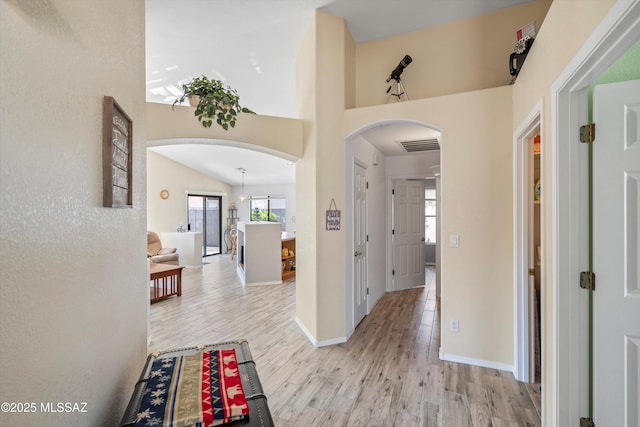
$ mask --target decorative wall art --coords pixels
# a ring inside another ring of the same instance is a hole
[[[112,96],[104,96],[103,105],[103,207],[132,207],[132,130],[132,121]]]
[[[334,199],[332,198],[330,203],[329,210],[326,211],[326,231],[336,231],[340,230],[340,210],[338,210]]]

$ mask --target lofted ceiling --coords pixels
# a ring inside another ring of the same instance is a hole
[[[528,2],[533,0],[231,0],[146,0],[146,94],[148,102],[171,103],[181,94],[181,84],[201,74],[221,80],[237,90],[241,98],[241,104],[261,114],[295,118],[295,57],[303,35],[310,23],[314,10],[318,8],[344,18],[356,43],[361,43],[463,19]],[[244,155],[232,157],[229,147],[183,144],[172,148],[155,147],[154,151],[225,182],[235,184],[239,183],[237,168],[243,167],[241,160],[250,155],[246,150],[238,152]],[[395,125],[371,129],[363,136],[387,155],[397,154],[397,140],[416,137],[417,129],[413,126]],[[252,179],[265,183],[275,179],[273,171],[267,171],[268,155],[255,153],[259,159],[251,158],[259,167],[255,168]],[[280,179],[293,181],[294,173],[288,178]]]
[[[231,185],[240,185],[242,181],[242,173],[237,169],[242,168],[246,170],[244,178],[245,185],[272,184],[286,184],[295,182],[295,165],[285,159],[248,149],[223,145],[197,144],[194,140],[194,144],[184,143],[150,147],[149,150],[185,165],[201,173]]]

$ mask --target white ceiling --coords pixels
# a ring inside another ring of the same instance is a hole
[[[239,92],[242,104],[260,114],[295,118],[295,57],[303,35],[309,25],[314,9],[320,8],[330,13],[344,18],[356,43],[362,43],[466,18],[527,2],[531,0],[218,0],[146,0],[146,90],[148,102],[172,103],[181,93],[181,84],[201,74],[224,81]],[[249,170],[262,183],[275,178],[274,173],[267,170],[268,155],[255,153],[260,159],[250,159],[248,150],[239,151],[243,155],[232,157],[230,147],[182,144],[173,148],[153,148],[158,152],[223,181],[233,183],[239,167],[247,168],[245,183],[249,180]],[[378,131],[370,130],[367,135],[384,153],[388,146],[382,142],[409,138],[400,134],[405,127],[396,124]],[[397,57],[389,58],[390,71],[397,65]],[[387,135],[392,129],[398,135]],[[246,159],[247,167],[240,164]],[[255,160],[256,167],[250,167]]]
[[[179,144],[149,147],[149,149],[161,155],[188,166],[196,171],[232,185],[240,185],[242,181],[242,174],[238,169],[243,167],[246,171],[244,178],[245,185],[295,183],[295,165],[287,160],[274,156],[247,149],[222,145],[207,145],[191,143],[181,143]]]
[[[439,139],[441,132],[437,130],[429,128],[419,124],[408,122],[396,122],[394,123],[386,123],[363,131],[360,135],[375,147],[379,149],[383,154],[392,156],[403,155],[407,155],[407,153],[400,144],[401,141],[412,141],[435,138]]]

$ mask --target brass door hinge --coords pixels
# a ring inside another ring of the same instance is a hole
[[[594,142],[595,138],[595,123],[589,123],[591,124],[584,125],[580,127],[580,142],[585,143],[589,143]]]
[[[592,418],[589,418],[583,417],[581,418],[580,419],[580,427],[595,427],[595,424]]]
[[[595,273],[594,273],[590,271],[585,271],[587,272],[581,272],[580,275],[580,287],[583,289],[595,291]]]

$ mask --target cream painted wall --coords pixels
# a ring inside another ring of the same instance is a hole
[[[393,119],[406,119],[419,121],[442,129],[441,167],[442,171],[442,229],[446,242],[450,234],[460,235],[460,245],[457,249],[444,245],[442,249],[442,325],[448,325],[451,319],[459,319],[460,333],[450,333],[446,327],[442,331],[442,352],[445,357],[509,369],[513,362],[513,283],[512,252],[511,131],[512,88],[507,86],[497,88],[446,96],[345,111],[345,136],[370,123]]]
[[[91,1],[49,0],[45,2],[0,1],[0,187],[2,212],[0,218],[0,372],[0,402],[36,402],[37,412],[26,414],[0,413],[0,425],[103,426],[118,424],[145,361],[149,299],[146,253],[146,200],[144,1]],[[113,96],[133,121],[133,208],[102,208],[102,104],[104,95]],[[43,413],[39,402],[86,402],[86,413]]]
[[[513,132],[517,129],[538,101],[543,100],[543,117],[551,118],[549,97],[551,86],[576,53],[613,5],[615,0],[555,0],[550,8],[542,28],[528,56],[523,69],[519,75],[513,90]],[[558,414],[557,397],[555,393],[557,385],[557,346],[551,329],[555,320],[552,309],[556,304],[553,291],[548,287],[553,281],[552,234],[551,226],[545,228],[542,253],[544,270],[542,296],[542,315],[543,382],[547,391],[543,396],[543,425],[553,425]],[[547,166],[543,173],[541,194],[550,194],[551,167]],[[543,220],[545,224],[551,224],[552,204],[547,202],[543,207]],[[542,142],[549,141],[552,133],[551,123],[543,123]],[[551,165],[551,151],[542,149],[542,160],[544,165]]]
[[[324,216],[317,216],[315,189],[317,179],[316,154],[317,148],[316,100],[317,92],[315,87],[317,78],[316,39],[317,24],[314,16],[302,41],[296,59],[296,104],[297,114],[303,121],[303,154],[296,164],[296,192],[298,220],[296,242],[296,320],[310,338],[317,341],[318,310],[316,289],[318,263],[316,257],[317,241],[316,222]]]
[[[344,22],[345,46],[345,59],[344,57],[345,65],[344,75],[345,77],[345,101],[344,108],[348,109],[356,107],[356,77],[355,73],[356,67],[356,45],[348,29],[346,22]]]
[[[187,193],[218,195],[222,195],[222,230],[224,234],[228,214],[227,209],[231,200],[231,186],[210,177],[169,159],[150,150],[147,150],[147,186],[148,194],[147,203],[148,211],[147,224],[148,230],[154,231],[161,236],[161,232],[176,231],[180,225],[187,227]],[[164,189],[168,190],[170,194],[169,199],[163,200],[160,196],[160,192]],[[226,248],[221,250],[225,252]]]
[[[297,59],[297,80],[296,84],[298,116],[305,120],[304,135],[304,154],[296,165],[298,213],[297,239],[298,255],[296,317],[301,326],[315,343],[321,345],[343,340],[345,336],[344,269],[344,229],[337,231],[326,231],[324,215],[333,198],[339,210],[344,210],[344,139],[341,133],[343,113],[345,106],[345,44],[351,37],[345,30],[344,20],[317,10],[301,45]]]
[[[538,0],[518,6],[503,9],[480,16],[357,45],[356,80],[358,107],[384,104],[388,97],[386,91],[389,86],[385,81],[406,53],[414,60],[401,75],[404,87],[411,100],[451,94],[507,85],[511,81],[508,65],[516,40],[516,30],[532,21],[540,28],[552,0]]]
[[[226,131],[217,125],[207,128],[201,126],[194,114],[194,108],[186,106],[176,106],[173,110],[170,104],[147,103],[147,118],[148,140],[158,144],[164,140],[207,139],[212,140],[225,141],[230,145],[252,149],[270,154],[276,155],[295,162],[302,154],[302,131],[303,125],[302,120],[262,115],[241,114],[235,127]]]
[[[316,17],[318,28],[316,50],[318,65],[322,69],[317,74],[317,113],[316,118],[319,124],[316,135],[317,139],[316,164],[318,173],[315,191],[317,215],[318,220],[315,224],[318,242],[316,255],[319,265],[317,272],[318,317],[323,320],[318,322],[318,341],[325,341],[345,336],[345,306],[344,299],[339,297],[344,294],[344,227],[337,231],[326,231],[325,215],[332,199],[336,201],[337,208],[342,211],[345,205],[344,186],[345,179],[344,164],[344,139],[342,133],[345,92],[345,44],[351,37],[345,30],[344,20],[318,10]]]

